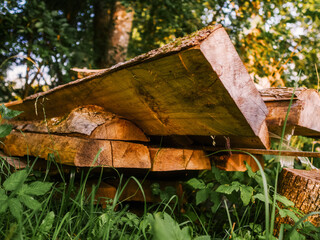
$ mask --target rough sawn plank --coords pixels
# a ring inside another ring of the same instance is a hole
[[[253,83],[225,30],[220,26],[207,28],[163,47],[137,57],[127,62],[119,64],[96,74],[55,88],[46,92],[37,94],[20,101],[8,103],[7,107],[24,112],[18,119],[23,120],[44,119],[43,108],[48,118],[63,116],[79,106],[88,105],[97,105],[112,113],[119,115],[136,124],[149,136],[158,135],[187,135],[208,136],[212,135],[231,136],[239,136],[245,138],[253,138],[247,143],[247,147],[269,148],[268,133],[265,120],[268,110]]]
[[[267,117],[267,124],[270,132],[276,133],[281,136],[281,133],[292,95],[294,94],[293,100],[287,121],[287,129],[295,135],[314,137],[320,136],[320,96],[315,89],[311,89],[299,88],[295,90],[292,88],[269,88],[267,89],[260,90],[261,95],[269,110],[269,114]]]

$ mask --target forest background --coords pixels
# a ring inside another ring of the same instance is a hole
[[[225,27],[253,80],[264,87],[273,86],[289,86],[298,81],[299,85],[318,89],[317,68],[319,70],[320,0],[300,0],[283,1],[271,0],[265,1],[183,0],[122,1],[108,0],[87,0],[83,1],[71,0],[29,0],[7,1],[1,0],[0,7],[0,102],[24,98],[32,94],[76,79],[76,75],[69,69],[73,67],[84,68],[106,68],[163,45],[177,38],[191,33],[208,25],[221,24]],[[300,70],[302,75],[297,78]]]

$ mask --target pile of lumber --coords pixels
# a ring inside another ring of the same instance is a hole
[[[109,68],[101,70],[74,70],[84,77],[80,79],[19,101],[6,103],[8,108],[24,112],[10,122],[14,127],[12,133],[3,140],[4,144],[0,146],[7,157],[17,157],[32,156],[47,160],[53,157],[56,161],[64,165],[80,167],[98,166],[108,168],[143,170],[154,172],[165,172],[188,171],[210,169],[213,161],[220,167],[227,170],[245,170],[243,160],[248,161],[256,171],[257,166],[251,157],[242,153],[231,153],[230,149],[241,149],[258,155],[269,154],[276,155],[280,153],[269,150],[271,133],[280,135],[291,100],[291,109],[287,123],[287,134],[292,134],[315,137],[320,135],[320,124],[317,120],[320,106],[320,97],[316,91],[305,89],[275,88],[258,91],[245,68],[226,32],[221,26],[207,28],[155,50]],[[295,156],[316,154],[286,151],[281,153]],[[227,150],[211,157],[207,154],[222,149]],[[17,165],[17,159],[9,158],[12,164]]]

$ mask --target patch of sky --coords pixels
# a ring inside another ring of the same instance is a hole
[[[10,1],[5,1],[1,3],[0,4],[0,13],[3,14],[9,13],[11,14],[20,13],[24,10],[20,9],[26,4],[26,0],[20,0],[22,1],[17,1],[14,7],[11,7]]]

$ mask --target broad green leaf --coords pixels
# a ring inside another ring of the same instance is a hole
[[[212,172],[214,175],[216,180],[221,184],[225,184],[229,182],[230,182],[226,175],[226,172],[225,171],[221,171],[221,170],[215,167],[212,168]]]
[[[17,198],[11,198],[9,201],[9,207],[10,211],[15,218],[20,219],[22,214],[23,208],[20,202]]]
[[[0,127],[0,138],[3,138],[10,134],[12,130],[12,125],[8,124],[1,124]]]
[[[25,190],[28,188],[28,184],[23,183],[16,193],[19,195],[24,195],[25,194]]]
[[[24,182],[28,175],[27,171],[25,170],[20,170],[16,172],[12,174],[11,174],[9,178],[5,180],[4,184],[3,182],[4,189],[8,191],[12,191],[17,190],[18,187],[22,186],[23,182]]]
[[[214,191],[211,191],[210,194],[210,199],[213,204],[212,208],[211,206],[211,210],[214,214],[219,208],[221,203],[220,197],[220,194]]]
[[[4,201],[0,201],[0,213],[4,213],[7,209],[8,207],[8,203],[10,203],[6,200]]]
[[[234,190],[234,188],[230,185],[224,184],[226,185],[221,185],[215,190],[218,192],[226,194],[231,194]]]
[[[200,205],[199,204],[204,202],[208,199],[209,195],[209,192],[210,190],[206,188],[204,189],[199,190],[196,194],[196,205]]]
[[[260,193],[257,194],[253,196],[254,199],[258,199],[263,202],[265,202],[265,198],[264,194]],[[272,200],[269,196],[269,204],[272,204]]]
[[[255,180],[260,186],[264,186],[263,185],[262,179],[260,171],[254,172],[253,172],[251,167],[246,161],[245,163],[246,167],[248,171],[248,176],[251,178],[255,179]]]
[[[287,214],[283,209],[279,208],[278,209],[279,213],[282,219],[283,218],[287,216]]]
[[[189,240],[193,239],[191,237],[191,232],[190,227],[186,226],[182,228],[181,232],[180,236],[181,235],[180,239],[191,239]]]
[[[262,226],[259,224],[249,223],[249,226],[252,231],[256,233],[261,233],[262,231]]]
[[[285,207],[293,207],[294,205],[294,203],[285,197],[278,194],[277,193],[276,200],[282,203],[282,205],[283,203]]]
[[[247,186],[243,185],[241,186],[240,187],[240,196],[242,201],[244,205],[244,206],[248,205],[250,201],[252,196],[253,196],[253,188],[251,186]]]
[[[23,111],[12,110],[8,108],[3,104],[1,105],[0,106],[0,114],[3,119],[5,119],[9,120],[21,114],[22,112]]]
[[[7,200],[8,196],[6,194],[4,189],[0,189],[0,201],[4,201]]]
[[[205,236],[199,236],[193,239],[196,240],[211,240],[211,237],[207,235],[203,235]]]
[[[233,171],[232,177],[231,175],[232,181],[237,181],[241,182],[244,181],[245,175],[245,173],[244,172],[236,171],[234,173]]]
[[[219,186],[216,190],[216,192],[218,192],[226,194],[230,194],[234,191],[239,191],[240,187],[240,183],[238,182],[232,182],[231,185],[226,184]]]
[[[39,232],[40,231],[43,233],[48,233],[51,229],[52,228],[55,217],[55,215],[53,211],[52,211],[48,213],[46,217],[45,217],[41,223],[41,224],[39,228]]]
[[[151,190],[153,195],[159,195],[161,193],[160,184],[158,183],[153,183],[151,186]]]
[[[36,28],[41,28],[43,26],[43,22],[36,22],[35,25]]]
[[[296,214],[295,213],[288,209],[282,209],[278,208],[280,216],[282,217],[286,217],[287,216],[291,218],[296,222],[300,219],[296,216]]]
[[[191,179],[185,183],[187,184],[193,188],[194,189],[204,189],[206,187],[205,183],[201,180],[194,178]]]
[[[33,210],[37,210],[41,208],[41,203],[36,200],[31,196],[27,195],[19,195],[18,198],[20,201],[22,203],[29,208]]]
[[[250,178],[254,178],[256,174],[256,173],[253,172],[251,167],[245,160],[245,164],[248,171],[248,175]]]
[[[53,183],[37,181],[35,181],[28,185],[27,185],[25,189],[23,190],[24,194],[40,196],[43,195],[48,192],[51,188],[53,184]]]
[[[305,240],[306,238],[306,237],[295,230],[294,230],[290,236],[290,238],[288,239],[293,240]]]
[[[153,240],[161,240],[165,239],[180,240],[192,240],[190,230],[187,226],[181,230],[178,223],[173,219],[166,213],[156,213],[154,216],[154,220],[152,224],[151,223],[151,228],[153,232]]]

